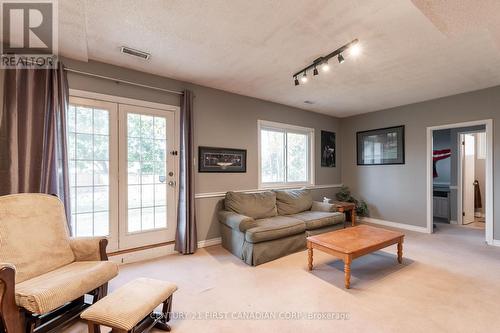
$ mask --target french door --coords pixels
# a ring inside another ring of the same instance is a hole
[[[71,221],[73,235],[78,237],[93,236],[109,236],[109,250],[126,249],[170,241],[175,239],[176,213],[176,155],[171,153],[176,150],[175,129],[175,111],[75,97],[71,97],[68,112],[68,147],[72,212]]]

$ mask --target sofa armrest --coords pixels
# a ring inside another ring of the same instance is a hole
[[[107,238],[103,237],[81,237],[77,238],[70,238],[70,245],[73,252],[75,256],[76,261],[103,261],[108,260],[106,249],[108,242]]]
[[[311,211],[330,212],[337,212],[337,206],[334,204],[327,203],[315,201],[314,200],[311,209]]]
[[[253,218],[232,212],[228,211],[220,211],[218,215],[219,217],[219,221],[232,229],[237,230],[244,232],[249,229],[256,226],[256,222]]]

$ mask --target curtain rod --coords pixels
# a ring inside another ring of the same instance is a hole
[[[183,95],[184,93],[180,91],[171,90],[143,84],[133,82],[125,80],[118,79],[111,77],[101,75],[82,71],[74,69],[69,68],[65,68],[66,71],[71,72],[77,74],[103,79],[112,81],[126,84],[136,86],[150,89],[179,95]]]

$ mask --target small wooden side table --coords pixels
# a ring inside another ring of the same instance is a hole
[[[350,212],[351,225],[355,227],[356,213],[355,204],[350,202],[333,201],[332,204],[336,206],[339,212],[343,213]],[[345,229],[346,225],[347,218],[345,222],[344,220],[344,227]]]

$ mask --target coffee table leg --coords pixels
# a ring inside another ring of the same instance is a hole
[[[348,257],[344,258],[344,264],[345,282],[345,287],[346,289],[350,289],[351,268],[351,264],[352,260],[350,256],[346,256]]]
[[[308,270],[311,271],[312,271],[313,267],[313,250],[312,245],[309,241],[307,244],[308,250]]]
[[[398,262],[400,264],[402,264],[403,254],[403,241],[402,239],[398,242],[397,246]]]

